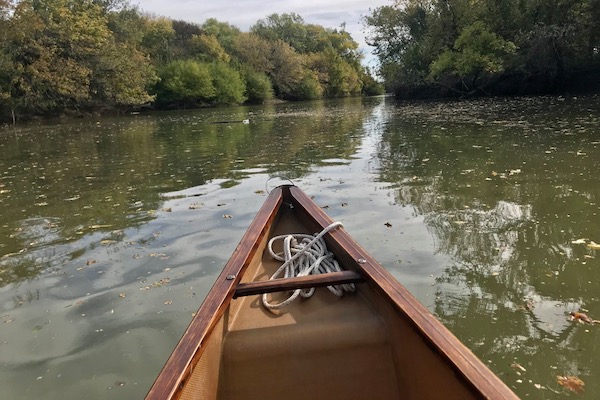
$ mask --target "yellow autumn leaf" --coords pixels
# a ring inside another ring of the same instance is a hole
[[[600,250],[600,244],[597,243],[593,241],[590,241],[587,245],[587,247],[593,250]]]

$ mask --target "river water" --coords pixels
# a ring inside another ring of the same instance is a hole
[[[0,383],[3,399],[142,398],[145,394],[270,189],[282,181],[275,176],[287,177],[310,195],[450,329],[524,399],[561,399],[574,393],[558,384],[557,376],[574,376],[586,383],[580,398],[596,399],[600,389],[600,327],[570,321],[567,312],[581,311],[600,320],[600,245],[600,197],[600,97],[490,99],[456,102],[399,103],[384,97],[147,114],[0,128]]]

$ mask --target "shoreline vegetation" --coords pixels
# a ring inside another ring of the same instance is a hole
[[[379,75],[384,79],[386,90],[403,99],[428,98],[465,98],[479,96],[535,95],[600,92],[600,0],[395,0],[390,5],[376,8],[363,20],[367,29],[367,42],[375,48],[374,52],[380,63]]]
[[[97,114],[192,108],[373,95],[391,93],[402,99],[465,98],[469,97],[590,93],[600,93],[600,0],[478,0],[396,0],[371,10],[363,19],[368,41],[380,63],[374,71],[360,64],[363,56],[343,23],[337,30],[307,23],[297,14],[272,14],[257,21],[246,33],[229,23],[210,18],[201,24],[150,15],[125,0],[0,0],[0,122],[7,123],[42,118],[88,116]]]
[[[200,24],[151,15],[124,0],[0,0],[0,122],[9,123],[40,118],[85,116],[113,112],[132,112],[150,109],[187,109],[205,107],[383,94],[383,86],[373,78],[372,72],[361,64],[362,54],[343,24],[338,30],[307,23],[297,14],[273,14],[259,20],[246,33],[229,23],[210,18]]]

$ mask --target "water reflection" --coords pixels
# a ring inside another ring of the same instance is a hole
[[[383,99],[356,99],[146,115],[25,127],[3,131],[0,140],[0,286],[2,367],[0,377],[8,397],[84,397],[139,398],[144,394],[265,197],[265,180],[277,174],[296,180],[334,218],[343,221],[348,230],[445,323],[523,397],[560,398],[564,394],[555,382],[555,375],[576,375],[585,380],[589,399],[600,389],[591,378],[600,371],[600,360],[595,356],[600,330],[569,322],[564,312],[585,307],[594,318],[600,317],[598,290],[600,254],[575,239],[600,240],[597,163],[600,158],[599,98],[486,99],[468,102],[397,104]],[[525,371],[510,366],[517,362]]]
[[[283,175],[293,179],[308,173],[325,160],[349,159],[360,143],[362,121],[376,103],[357,99],[349,99],[342,102],[315,102],[305,105],[290,105],[236,108],[234,113],[221,110],[202,110],[191,113],[171,113],[133,118],[107,119],[17,129],[0,137],[0,169],[4,171],[1,180],[0,206],[4,218],[0,231],[0,286],[32,278],[42,272],[57,268],[95,242],[107,243],[126,228],[138,227],[155,218],[163,203],[162,193],[203,185],[215,179],[225,179],[219,184],[223,188],[232,187],[252,174],[263,173]],[[238,123],[243,119],[249,119],[250,123]]]
[[[437,292],[435,314],[483,358],[489,361],[522,396],[533,394],[538,390],[533,384],[541,382],[543,388],[556,389],[554,374],[569,374],[590,378],[599,366],[597,360],[590,363],[589,350],[581,354],[574,349],[590,349],[599,334],[569,322],[565,312],[581,309],[600,316],[597,284],[600,280],[600,252],[572,241],[581,238],[600,238],[598,219],[600,189],[597,178],[597,161],[600,157],[600,104],[597,98],[562,98],[526,99],[508,101],[486,100],[456,103],[428,103],[400,105],[395,111],[400,117],[393,117],[384,129],[378,151],[381,181],[394,183],[395,202],[413,208],[425,221],[434,238],[436,251],[450,256],[451,262],[436,280]],[[526,380],[522,371],[511,367],[515,360],[531,369]],[[587,384],[589,393],[599,393],[600,385],[590,380]]]

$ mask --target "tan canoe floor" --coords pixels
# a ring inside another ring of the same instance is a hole
[[[325,288],[318,288],[314,296],[307,300],[298,300],[276,315],[262,307],[259,295],[234,299],[208,340],[201,358],[183,390],[181,399],[259,399],[263,400],[324,399],[466,399],[475,398],[467,384],[453,372],[414,330],[408,321],[365,284],[357,284],[358,292],[338,299]],[[267,280],[280,264],[272,259],[265,250],[265,240],[241,281]],[[277,233],[299,233],[307,231],[288,212],[275,223]]]

